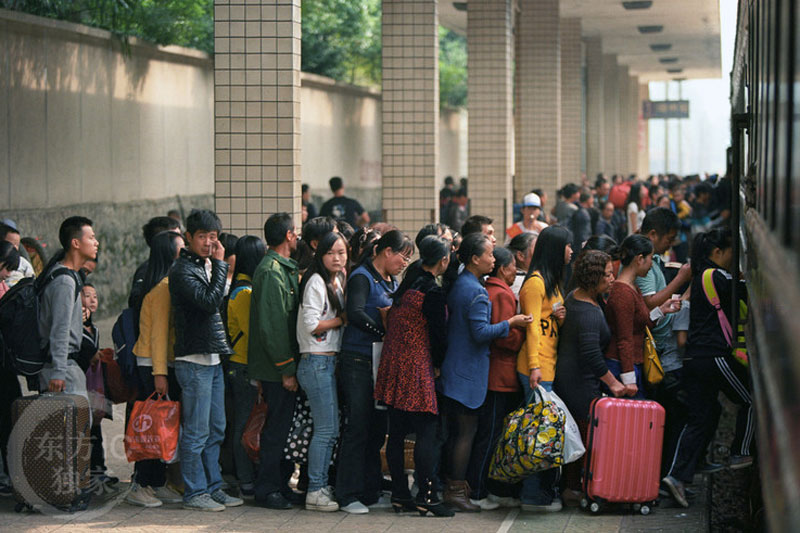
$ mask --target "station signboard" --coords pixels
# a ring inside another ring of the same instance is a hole
[[[689,100],[677,100],[659,101],[643,100],[643,117],[645,120],[654,119],[674,119],[689,118]]]

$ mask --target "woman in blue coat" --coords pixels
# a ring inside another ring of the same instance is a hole
[[[486,290],[481,283],[481,278],[490,272],[494,265],[493,247],[488,237],[480,232],[465,237],[458,251],[459,260],[465,267],[448,294],[448,307],[450,314],[448,325],[448,345],[444,362],[441,369],[440,389],[446,400],[448,416],[453,422],[453,433],[451,437],[449,480],[444,496],[445,503],[461,511],[479,511],[480,507],[470,502],[469,497],[470,490],[465,479],[478,422],[478,412],[485,399],[488,387],[489,359],[489,349],[492,339],[508,336],[511,327],[523,327],[532,320],[530,316],[516,315],[508,320],[491,325],[491,304]]]

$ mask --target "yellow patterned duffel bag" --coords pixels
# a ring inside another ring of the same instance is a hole
[[[530,395],[525,405],[507,415],[504,424],[504,429],[493,456],[489,471],[489,477],[495,480],[514,484],[535,472],[557,467],[564,464],[564,444],[566,416],[563,410],[553,401],[545,401],[538,386]]]

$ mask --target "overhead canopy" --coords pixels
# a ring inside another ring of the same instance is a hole
[[[640,82],[688,78],[721,78],[719,0],[644,0],[625,2],[618,0],[560,0],[560,16],[581,18],[583,37],[601,37],[603,53],[616,55],[620,64],[629,66],[631,75],[639,76]],[[465,36],[467,27],[466,1],[458,2],[445,0],[439,3],[440,24]]]

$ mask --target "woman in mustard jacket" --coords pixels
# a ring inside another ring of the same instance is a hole
[[[572,236],[570,231],[560,226],[549,226],[543,230],[536,242],[527,277],[520,292],[520,305],[523,313],[531,315],[533,319],[527,327],[526,338],[517,360],[517,372],[526,398],[530,397],[531,392],[538,384],[550,392],[555,376],[555,368],[558,343],[558,331],[566,315],[561,289],[565,266],[569,263],[572,253],[571,244]],[[530,511],[559,511],[562,505],[555,492],[557,468],[536,473],[524,480],[521,495],[522,510]]]
[[[181,234],[171,231],[165,231],[154,236],[151,242],[150,255],[141,293],[145,295],[137,305],[139,313],[139,337],[132,351],[136,356],[140,382],[138,400],[145,400],[155,392],[165,395],[171,393],[171,400],[178,400],[181,393],[174,374],[169,368],[174,359],[173,349],[175,337],[168,284],[168,274],[172,264],[185,244]],[[166,503],[178,503],[182,501],[181,495],[166,485],[166,464],[158,460],[145,460],[135,462],[133,484],[125,502],[145,507],[156,507]]]

